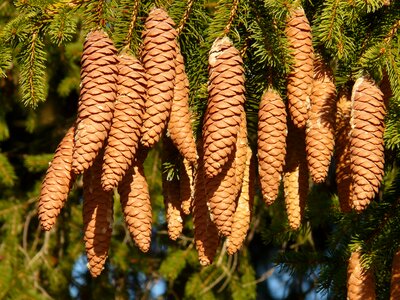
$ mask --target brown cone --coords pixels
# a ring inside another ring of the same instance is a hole
[[[304,212],[309,185],[308,180],[309,175],[308,174],[307,163],[305,151],[305,134],[304,130],[296,128],[292,123],[289,123],[288,129],[287,146],[288,151],[285,164],[283,176],[284,194],[287,214],[290,227],[295,230],[300,227]]]
[[[287,88],[289,110],[291,118],[296,127],[301,128],[305,127],[307,119],[308,110],[310,103],[309,97],[311,92],[311,88],[313,79],[313,62],[314,58],[312,42],[311,28],[306,16],[303,8],[298,8],[293,11],[288,18],[286,24],[286,34],[288,41],[288,46],[293,59],[293,67],[288,75]]]
[[[376,299],[375,288],[375,283],[374,276],[371,270],[366,270],[362,267],[361,260],[361,255],[359,251],[355,251],[350,255],[347,272],[347,300],[372,300]]]
[[[129,168],[119,185],[118,190],[126,224],[135,243],[141,251],[146,252],[149,250],[151,241],[152,207],[151,208],[150,196],[147,182],[144,174],[143,161],[145,159],[138,158],[130,169]]]
[[[141,143],[147,147],[152,147],[161,137],[169,119],[174,92],[175,73],[176,61],[176,52],[178,47],[176,41],[177,32],[174,28],[175,24],[164,9],[156,8],[151,10],[145,24],[145,29],[143,37],[142,61],[146,72],[147,84],[148,88],[147,93],[147,100],[145,104],[145,112],[143,120]]]
[[[215,176],[221,172],[224,165],[228,162],[230,155],[234,152],[244,104],[245,98],[243,61],[238,50],[234,48],[229,38],[226,37],[215,41],[210,51],[209,60],[209,72],[208,101],[204,119],[203,130],[204,162],[205,172],[206,176],[210,178]]]
[[[103,153],[100,153],[93,164],[91,168],[86,171],[83,176],[83,187],[84,191],[83,210],[84,236],[85,245],[88,262],[88,269],[93,277],[97,277],[102,272],[106,260],[108,256],[108,252],[111,240],[113,216],[113,204],[112,193],[103,191],[101,184],[101,173],[103,158]]]
[[[189,215],[192,211],[194,187],[194,181],[193,166],[184,158],[182,161],[180,168],[180,193],[181,207],[182,211],[185,215]]]
[[[189,110],[189,83],[186,72],[185,73],[184,59],[178,46],[177,50],[176,63],[176,75],[175,80],[174,95],[171,110],[170,119],[168,123],[168,129],[172,141],[183,157],[193,164],[197,162],[197,156],[196,147],[191,124],[191,114]]]
[[[211,220],[207,204],[205,180],[204,167],[202,160],[202,155],[201,151],[202,145],[198,148],[200,156],[198,160],[197,169],[195,173],[195,185],[193,205],[193,212],[194,234],[195,243],[198,254],[200,264],[203,266],[210,265],[213,261],[218,247],[219,241],[218,229]]]
[[[68,130],[68,131],[56,149],[55,154],[46,173],[46,175],[43,181],[38,206],[38,214],[41,226],[45,230],[50,230],[54,225],[59,214],[67,199],[70,190],[77,176],[72,171],[72,158],[74,142],[74,137],[75,125]]]
[[[396,300],[400,299],[400,248],[394,255],[393,257],[392,266],[391,280],[390,293],[390,300]]]
[[[109,134],[107,145],[105,150],[102,179],[102,185],[104,190],[109,191],[118,185],[127,170],[132,164],[138,146],[140,135],[140,130],[142,123],[142,118],[146,93],[146,83],[144,70],[137,58],[128,54],[121,54],[119,57],[118,70],[118,81],[117,98],[115,104],[114,116],[112,120],[112,125]]]
[[[334,147],[334,135],[336,107],[336,90],[332,71],[324,63],[321,57],[314,62],[314,79],[310,98],[311,104],[306,127],[306,146],[308,166],[311,177],[315,183],[320,183],[324,182],[327,176],[330,163]]]
[[[351,128],[350,123],[350,117],[351,105],[350,96],[347,92],[343,92],[339,95],[339,99],[337,105],[336,125],[335,136],[335,150],[336,172],[336,179],[340,208],[342,212],[347,212],[351,211],[350,201],[351,199],[351,173],[350,166],[351,168],[350,155],[350,132]]]
[[[264,93],[261,100],[258,115],[258,153],[259,175],[263,198],[267,205],[271,205],[276,199],[282,174],[286,151],[287,121],[287,116],[284,102],[276,90],[271,89],[267,89]]]
[[[110,130],[117,88],[117,61],[116,50],[111,39],[102,31],[93,31],[88,34],[84,44],[83,54],[81,60],[81,87],[78,108],[78,113],[75,134],[75,143],[73,156],[72,169],[76,174],[80,174],[91,166],[97,155],[102,148]]]
[[[353,86],[352,95],[351,126],[350,141],[352,182],[353,190],[351,205],[356,211],[361,211],[366,208],[377,192],[381,183],[384,171],[384,147],[383,134],[385,126],[384,121],[386,112],[382,94],[380,90],[370,78],[360,77]]]
[[[246,166],[248,150],[247,126],[246,115],[244,109],[242,112],[241,122],[238,134],[236,145],[235,159],[236,175],[236,190],[238,195],[242,187],[242,184]]]

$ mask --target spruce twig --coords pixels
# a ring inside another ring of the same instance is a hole
[[[230,31],[232,25],[237,12],[238,7],[239,3],[239,0],[234,0],[231,9],[229,20],[227,24],[224,29],[224,34],[227,35]]]
[[[188,20],[191,13],[194,2],[194,0],[188,0],[187,3],[186,7],[185,12],[176,29],[178,37],[181,34],[185,25]]]
[[[136,22],[139,8],[140,0],[134,0],[133,4],[131,17],[131,21],[129,25],[128,31],[125,42],[125,49],[129,49],[130,47],[133,35],[133,31],[135,27]]]

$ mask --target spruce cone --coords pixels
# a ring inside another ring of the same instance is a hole
[[[310,98],[311,102],[311,106],[307,122],[306,133],[306,148],[309,172],[314,182],[319,183],[324,182],[327,176],[330,163],[334,147],[334,133],[336,106],[336,90],[332,71],[324,63],[321,57],[314,62],[314,79]]]
[[[305,152],[305,132],[301,129],[295,128],[293,124],[289,122],[289,126],[287,141],[287,149],[292,149],[287,153],[283,176],[284,194],[287,213],[290,227],[295,230],[299,228],[304,214],[305,205],[309,187],[307,163]]]
[[[287,121],[287,116],[284,102],[276,90],[271,89],[267,89],[264,93],[261,100],[258,114],[259,118],[258,125],[258,153],[259,175],[263,198],[267,205],[271,205],[276,199],[282,174],[286,151]]]
[[[314,58],[312,42],[311,28],[306,16],[303,8],[298,8],[291,13],[286,23],[286,37],[287,35],[289,49],[293,58],[293,64],[292,69],[288,75],[287,91],[289,108],[290,115],[293,122],[296,127],[301,128],[305,127],[307,119],[308,110],[310,103],[309,97],[311,92],[311,88],[313,79],[313,62]]]
[[[126,224],[135,243],[141,251],[146,252],[150,249],[151,237],[152,210],[148,185],[145,177],[143,165],[144,159],[138,158],[130,169],[129,168],[119,185],[118,190]]]
[[[185,71],[184,60],[179,48],[176,49],[178,50],[176,58],[176,72],[174,92],[174,96],[171,109],[170,119],[168,123],[168,129],[172,141],[183,157],[187,159],[192,164],[196,163],[197,159],[196,146],[191,125],[191,115],[189,109],[189,82]]]
[[[111,121],[113,116],[114,102],[116,97],[117,85],[117,61],[116,50],[111,39],[102,31],[93,31],[88,34],[84,44],[83,54],[81,60],[81,87],[76,128],[75,133],[75,143],[73,156],[72,169],[76,174],[80,174],[91,166],[97,155],[103,147],[111,126]]]
[[[147,93],[147,100],[145,104],[145,112],[143,120],[141,143],[147,147],[152,147],[161,137],[169,119],[174,92],[175,73],[176,61],[176,52],[178,47],[176,41],[177,32],[174,28],[175,24],[164,9],[157,8],[150,11],[149,15],[145,23],[145,30],[143,34],[143,44],[142,59],[146,72],[147,84],[148,88]]]
[[[337,104],[336,129],[335,138],[335,143],[336,147],[335,151],[336,171],[336,178],[338,194],[340,206],[342,212],[347,212],[351,211],[350,201],[352,197],[351,196],[352,189],[351,184],[351,173],[350,166],[351,168],[350,157],[350,116],[351,104],[350,97],[345,91],[339,96],[339,100]]]
[[[355,210],[360,211],[366,208],[377,192],[379,188],[384,172],[384,143],[383,139],[385,111],[385,107],[382,93],[372,80],[364,77],[357,80],[353,87],[352,96],[351,124],[350,143],[352,184],[353,188],[352,201],[351,205]]]
[[[355,251],[350,255],[347,272],[347,300],[376,300],[375,287],[375,283],[373,274],[371,270],[366,270],[362,267],[361,260],[361,255],[359,251]]]
[[[392,266],[391,282],[390,291],[390,300],[395,300],[400,299],[400,248],[394,255],[393,257]]]
[[[219,239],[218,230],[215,225],[211,220],[207,204],[205,180],[204,167],[202,159],[201,147],[198,147],[200,157],[197,166],[197,171],[195,175],[195,185],[193,205],[193,212],[194,234],[195,243],[198,254],[200,264],[203,266],[209,265],[213,262],[219,243]]]
[[[246,115],[244,109],[242,112],[241,122],[238,134],[236,145],[235,161],[236,171],[236,190],[238,195],[242,187],[242,184],[245,171],[248,151],[247,127]]]
[[[191,213],[193,202],[192,204],[193,198],[194,189],[193,170],[193,166],[184,158],[181,164],[180,169],[180,193],[181,207],[182,211],[185,215],[189,215]]]
[[[213,177],[220,173],[224,165],[228,162],[230,155],[234,152],[244,104],[245,99],[243,62],[239,52],[232,44],[228,37],[226,37],[215,41],[210,51],[209,60],[209,72],[208,101],[204,119],[203,130],[204,160],[204,165],[206,177]]]
[[[72,159],[74,143],[74,135],[75,127],[73,126],[68,131],[58,146],[54,156],[49,166],[42,184],[38,207],[38,214],[41,226],[45,230],[50,230],[54,225],[59,214],[67,199],[70,190],[77,176],[72,171]]]
[[[118,71],[118,81],[117,98],[115,104],[114,116],[112,120],[112,125],[109,133],[108,142],[105,150],[102,181],[102,186],[105,191],[109,191],[118,185],[125,173],[132,164],[138,146],[140,135],[140,130],[142,123],[142,118],[146,93],[146,84],[144,70],[137,58],[128,54],[123,54],[119,56]]]
[[[83,210],[84,238],[89,270],[93,277],[97,277],[102,272],[106,260],[108,256],[108,252],[111,240],[113,215],[113,204],[112,193],[103,191],[101,184],[101,173],[103,158],[103,153],[100,153],[94,162],[91,168],[86,171],[83,176],[83,185],[84,193]]]

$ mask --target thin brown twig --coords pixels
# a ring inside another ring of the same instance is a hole
[[[239,0],[234,0],[231,9],[229,20],[224,30],[224,34],[228,34],[229,33],[233,23],[234,19],[236,15],[239,3]]]
[[[125,43],[125,48],[130,48],[131,43],[133,35],[133,31],[135,27],[136,22],[139,9],[140,0],[134,0],[132,9],[131,20],[128,31]]]
[[[179,24],[176,29],[178,35],[180,35],[183,30],[184,27],[186,23],[189,18],[190,14],[191,13],[194,2],[194,0],[188,0],[187,3],[185,12]]]

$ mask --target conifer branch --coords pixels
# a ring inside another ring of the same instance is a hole
[[[129,26],[127,35],[125,43],[125,48],[130,48],[131,43],[132,41],[133,33],[135,26],[139,9],[140,0],[134,0],[132,9],[131,20]]]
[[[187,3],[186,7],[185,12],[179,24],[176,29],[178,36],[180,35],[183,30],[184,27],[189,17],[192,10],[193,5],[195,0],[188,0]]]
[[[98,26],[102,27],[106,24],[104,24],[104,19],[102,18],[104,10],[104,4],[105,0],[98,0],[98,4],[97,5],[95,19]]]
[[[224,34],[227,35],[230,31],[232,25],[237,12],[238,7],[239,3],[239,0],[234,0],[231,9],[230,13],[229,20],[224,29]]]
[[[400,20],[397,20],[388,33],[384,39],[385,43],[388,44],[390,43],[393,38],[396,34],[398,30],[400,27]]]

